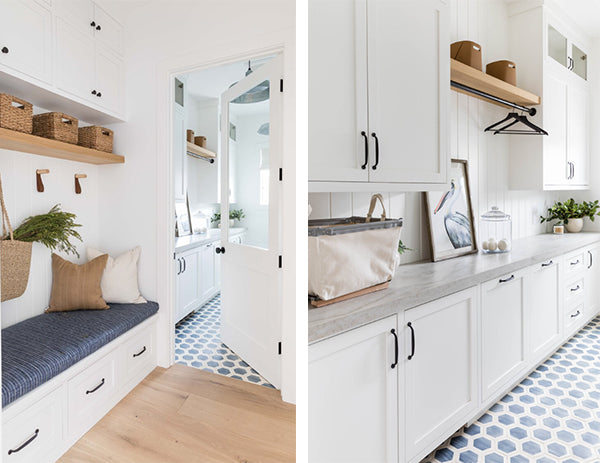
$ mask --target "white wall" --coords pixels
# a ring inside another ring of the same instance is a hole
[[[284,47],[284,74],[288,91],[284,93],[284,166],[289,168],[290,180],[284,183],[284,197],[294,205],[295,195],[295,76],[294,35],[295,19],[294,2],[278,0],[216,0],[172,2],[153,0],[133,12],[125,22],[127,74],[127,123],[113,125],[118,151],[126,156],[126,165],[103,169],[100,179],[104,189],[98,207],[104,230],[98,241],[107,249],[125,249],[139,243],[142,247],[140,266],[140,284],[142,293],[148,298],[159,302],[159,364],[167,366],[171,358],[169,338],[172,328],[169,315],[173,301],[173,240],[172,205],[169,200],[172,166],[169,161],[169,75],[190,72],[197,66],[222,63],[225,58],[236,61],[261,50],[272,53],[275,47]],[[284,345],[282,394],[285,399],[293,401],[295,397],[295,268],[296,210],[291,205],[284,217],[284,254],[289,256],[289,267],[284,269],[283,338]]]
[[[83,225],[79,230],[84,243],[72,240],[82,257],[57,253],[63,257],[74,262],[85,262],[85,245],[97,246],[100,224],[98,216],[99,172],[102,167],[6,150],[0,150],[0,169],[5,200],[11,222],[14,229],[27,217],[48,212],[55,204],[60,203],[62,210],[76,214],[76,223]],[[1,306],[2,328],[42,313],[48,306],[52,281],[50,250],[38,243],[34,242],[30,275],[26,292],[19,298],[3,302]],[[46,191],[39,193],[36,188],[36,169],[49,169],[51,173],[42,175]],[[74,173],[85,173],[89,178],[80,180],[82,191],[80,195],[74,193]]]
[[[466,159],[469,163],[469,173],[474,214],[477,218],[493,206],[497,206],[513,217],[513,239],[546,232],[545,226],[539,224],[539,218],[558,196],[556,193],[537,191],[512,191],[508,189],[508,160],[509,140],[507,135],[492,135],[482,131],[489,125],[505,117],[509,110],[451,91],[450,119],[451,153],[453,158]],[[482,46],[483,64],[502,59],[508,59],[507,12],[504,0],[451,0],[451,42],[462,40],[473,40]],[[430,258],[429,244],[422,193],[390,193],[385,195],[389,217],[404,217],[402,236],[403,243],[414,250],[402,255],[402,263],[408,263]],[[362,193],[309,194],[309,201],[314,210],[310,218],[336,217],[367,214],[369,195]]]

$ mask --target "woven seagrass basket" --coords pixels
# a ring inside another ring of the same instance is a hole
[[[19,297],[24,293],[27,287],[30,270],[32,247],[32,243],[14,240],[12,227],[9,219],[4,200],[2,189],[1,178],[0,181],[0,202],[2,214],[3,235],[0,244],[0,267],[1,277],[0,286],[1,302]]]
[[[98,126],[88,126],[79,128],[78,141],[78,145],[98,150],[105,152],[112,153],[113,147],[113,140],[114,134],[112,130]]]
[[[78,119],[63,113],[51,112],[33,116],[33,134],[42,137],[73,144],[77,144],[78,140]]]
[[[32,132],[32,123],[33,107],[31,103],[8,94],[0,93],[0,127],[8,129],[31,134]]]

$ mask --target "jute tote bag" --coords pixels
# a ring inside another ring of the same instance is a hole
[[[12,225],[9,218],[5,204],[2,188],[2,183],[0,177],[0,202],[2,213],[2,224],[3,228],[2,239],[0,242],[0,275],[1,285],[0,289],[2,302],[19,297],[25,292],[28,282],[30,268],[32,248],[32,243],[14,240]]]

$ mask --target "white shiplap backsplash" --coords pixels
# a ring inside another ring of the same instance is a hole
[[[513,239],[529,236],[545,232],[547,228],[539,223],[539,217],[559,197],[557,193],[538,191],[513,191],[508,189],[508,160],[509,140],[507,135],[493,135],[484,132],[485,127],[505,117],[509,110],[451,91],[451,153],[453,158],[466,159],[469,164],[469,172],[473,209],[477,224],[480,215],[495,205],[513,217]],[[502,0],[451,0],[451,41],[472,40],[482,45],[483,64],[502,59],[509,59],[506,3]],[[384,193],[389,218],[404,217],[402,240],[412,250],[401,257],[404,264],[430,258],[429,241],[422,193]],[[311,193],[308,198],[313,210],[310,218],[340,217],[366,214],[371,194],[364,193]]]

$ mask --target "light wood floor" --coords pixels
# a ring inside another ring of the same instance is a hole
[[[283,463],[295,461],[295,406],[281,402],[279,391],[177,364],[168,369],[157,368],[61,458],[58,463],[105,463],[219,463],[223,462],[250,463]]]

